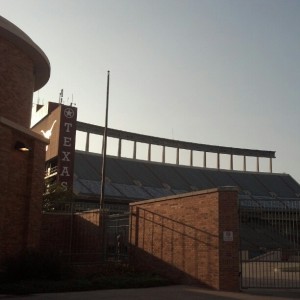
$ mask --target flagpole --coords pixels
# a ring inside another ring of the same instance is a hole
[[[101,238],[100,236],[101,241],[103,258],[103,261],[106,261],[106,239],[105,234],[106,236],[106,230],[105,226],[106,226],[105,218],[106,218],[104,210],[105,194],[105,190],[106,164],[106,160],[107,138],[108,117],[109,95],[109,87],[110,75],[110,71],[108,71],[107,76],[107,83],[106,104],[105,124],[103,136],[102,153],[102,157],[101,188],[100,202],[99,213],[99,224],[101,227]]]
[[[106,163],[106,159],[107,141],[107,137],[108,117],[109,97],[109,89],[110,75],[110,71],[108,71],[107,78],[107,84],[106,103],[106,107],[105,124],[103,138],[102,157],[102,171],[101,186],[100,205],[100,210],[102,211],[104,208],[105,185]]]

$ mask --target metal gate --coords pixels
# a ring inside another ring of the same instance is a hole
[[[258,199],[252,199],[240,200],[240,235],[241,239],[240,260],[241,288],[300,288],[300,220],[300,200]]]
[[[109,215],[106,220],[105,232],[105,236],[106,260],[111,261],[124,262],[128,260],[128,251],[129,229],[129,213],[125,213],[121,214]]]

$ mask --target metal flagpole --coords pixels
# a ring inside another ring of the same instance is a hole
[[[105,262],[106,256],[106,252],[105,225],[105,218],[106,218],[104,210],[105,192],[105,186],[106,160],[107,138],[108,117],[109,97],[109,89],[110,71],[108,71],[107,78],[107,84],[106,105],[105,125],[103,137],[102,156],[102,169],[101,188],[100,203],[99,216],[101,219],[101,223],[99,221],[99,225],[101,224],[102,237],[102,241],[101,241],[103,252],[103,258]]]
[[[101,186],[100,205],[100,210],[103,210],[104,208],[104,200],[105,186],[105,182],[106,162],[106,157],[107,141],[107,137],[108,117],[109,97],[109,85],[110,75],[110,71],[108,71],[107,78],[107,87],[106,102],[106,106],[105,125],[103,137],[102,157],[102,171]]]

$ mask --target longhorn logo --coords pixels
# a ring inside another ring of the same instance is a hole
[[[56,123],[56,120],[55,120],[52,125],[50,129],[46,131],[42,130],[41,131],[41,132],[45,138],[50,139],[51,135],[52,135],[52,131],[55,123]],[[48,144],[46,147],[46,152],[48,149]]]

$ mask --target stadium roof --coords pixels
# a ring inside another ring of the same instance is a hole
[[[248,172],[192,167],[167,164],[108,156],[107,158],[105,195],[107,199],[112,199],[127,203],[131,201],[150,199],[188,192],[198,190],[207,189],[224,186],[237,186],[239,190],[239,194],[240,204],[246,208],[258,208],[279,209],[285,206],[299,209],[300,201],[300,186],[290,175],[286,174]],[[74,186],[74,191],[79,197],[94,198],[99,198],[100,192],[100,173],[102,162],[102,155],[80,151],[76,151],[75,157]]]

